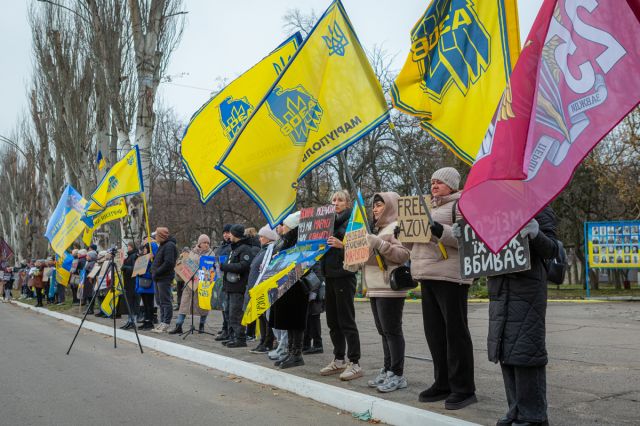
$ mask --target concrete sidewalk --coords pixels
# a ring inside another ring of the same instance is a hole
[[[549,418],[554,425],[638,424],[640,417],[640,317],[640,305],[626,302],[585,304],[567,303],[550,303],[547,314],[547,344],[551,359],[547,370],[548,384]],[[478,403],[459,411],[445,411],[442,402],[426,404],[417,402],[417,394],[431,384],[433,373],[423,330],[420,303],[406,303],[404,317],[404,329],[407,345],[406,351],[405,374],[410,383],[407,389],[384,395],[368,388],[365,381],[381,367],[382,353],[380,339],[375,329],[368,303],[359,301],[356,306],[363,356],[361,363],[366,372],[365,378],[350,382],[340,382],[336,376],[322,377],[317,372],[332,359],[331,345],[323,316],[324,354],[305,356],[306,366],[286,370],[287,373],[360,393],[363,398],[375,397],[477,423],[491,425],[505,413],[506,403],[499,366],[489,363],[486,356],[487,303],[469,304],[470,331],[474,342],[476,380]],[[212,336],[195,334],[184,340],[180,337],[146,332],[150,336],[270,368],[273,364],[265,356],[250,354],[248,348],[229,349],[214,341]],[[221,314],[215,311],[209,318],[206,330],[213,332],[221,327]],[[112,326],[112,321],[90,316],[88,320],[108,326]],[[63,313],[80,316],[79,309],[75,307]],[[82,345],[81,337],[75,345]],[[118,326],[124,322],[118,319]]]

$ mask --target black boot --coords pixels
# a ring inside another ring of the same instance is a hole
[[[201,334],[205,332],[205,325],[204,323],[200,323],[199,326],[198,333]]]
[[[168,334],[182,334],[183,332],[182,328],[182,324],[176,324],[174,329],[169,331]]]
[[[293,343],[291,343],[290,353],[289,357],[282,362],[279,367],[282,369],[285,369],[293,367],[301,366],[305,364],[302,356],[302,350],[303,338],[304,334],[303,331],[293,330],[289,332],[289,341]]]
[[[288,347],[287,352],[284,356],[279,358],[274,364],[274,366],[279,367],[287,360],[291,357],[293,350],[293,341],[292,332],[288,331],[287,330],[288,338]]]
[[[152,321],[144,321],[142,326],[138,329],[141,330],[152,330],[154,327]]]
[[[124,325],[119,328],[125,330],[132,328],[133,326],[133,322],[129,321],[127,321]]]

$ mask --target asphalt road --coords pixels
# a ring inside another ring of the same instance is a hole
[[[76,330],[76,326],[0,302],[0,425],[129,425],[194,425],[199,424],[242,425],[259,424],[298,425],[357,424],[350,414],[286,392],[148,350],[142,356],[136,346],[123,341],[118,341],[118,349],[113,349],[113,338],[82,330],[69,356],[65,354]]]

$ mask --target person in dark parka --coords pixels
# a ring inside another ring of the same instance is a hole
[[[127,246],[127,256],[121,268],[124,285],[124,291],[127,299],[128,305],[131,310],[130,312],[126,312],[128,315],[128,320],[120,329],[127,329],[134,328],[137,315],[140,307],[135,304],[136,294],[135,288],[136,284],[135,279],[132,274],[137,257],[137,250],[134,242],[129,242]],[[127,304],[123,298],[119,298],[119,304],[120,306],[124,305],[125,311],[127,310]]]
[[[548,359],[545,342],[545,319],[547,303],[547,272],[544,261],[557,256],[558,246],[556,241],[557,219],[552,209],[548,207],[541,212],[520,231],[521,236],[528,236],[531,254],[531,270],[488,278],[489,303],[489,330],[487,343],[488,357],[490,361],[501,365],[509,409],[505,417],[498,421],[498,425],[547,425],[546,375],[545,369]]]
[[[154,332],[161,333],[167,332],[171,322],[173,310],[171,285],[175,275],[174,269],[177,261],[178,255],[175,238],[171,236],[168,228],[159,226],[156,230],[156,240],[159,244],[159,248],[155,255],[151,268],[152,279],[156,287],[156,300],[160,308],[160,323]]]

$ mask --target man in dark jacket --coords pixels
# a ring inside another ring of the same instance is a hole
[[[175,275],[174,269],[176,264],[178,255],[175,238],[170,235],[168,227],[160,227],[156,229],[156,241],[160,245],[151,265],[151,274],[156,286],[156,301],[160,308],[160,323],[154,332],[163,333],[167,331],[171,322],[173,310],[172,307],[172,292],[171,285]]]
[[[247,347],[245,329],[241,324],[241,320],[243,315],[243,307],[244,295],[247,285],[251,262],[257,253],[257,248],[252,245],[244,235],[244,226],[235,223],[231,228],[231,252],[226,263],[221,265],[221,270],[223,274],[224,291],[228,294],[229,318],[229,340],[223,342],[228,348],[243,347]]]
[[[225,264],[231,251],[231,241],[230,239],[231,235],[230,231],[233,224],[225,224],[223,227],[223,243],[215,249],[215,255],[219,263],[221,264]],[[217,341],[225,341],[229,340],[228,301],[227,293],[223,290],[220,294],[222,307],[223,324],[221,329],[215,339]]]
[[[557,219],[552,209],[547,207],[526,225],[520,232],[521,236],[528,236],[531,254],[531,270],[488,278],[489,302],[489,330],[487,346],[489,360],[496,363],[500,361],[509,409],[505,417],[498,421],[497,425],[547,425],[546,375],[545,368],[548,360],[545,342],[545,319],[547,303],[547,272],[544,261],[553,258],[557,255],[558,247],[556,240]]]

